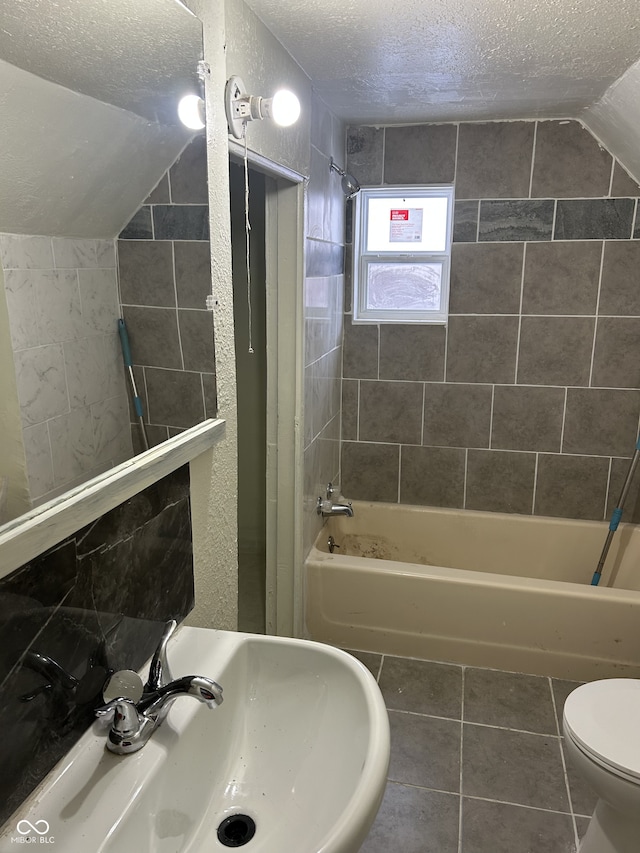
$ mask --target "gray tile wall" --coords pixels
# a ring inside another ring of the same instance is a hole
[[[339,483],[340,393],[342,362],[342,324],[343,318],[345,202],[338,175],[329,171],[330,156],[342,167],[344,163],[344,126],[329,111],[322,101],[314,96],[312,108],[311,167],[305,206],[305,255],[306,271],[304,289],[305,363],[304,380],[304,549],[306,554],[323,523],[314,510],[318,495],[325,496],[327,482]]]
[[[454,182],[456,195],[449,326],[403,325],[355,326],[351,323],[350,269],[347,265],[342,396],[342,472],[344,492],[351,498],[591,519],[605,519],[618,496],[639,428],[640,400],[640,187],[577,121],[534,121],[388,127],[350,127],[347,132],[347,168],[364,184]]]
[[[37,506],[132,456],[126,393],[117,328],[118,296],[114,241],[2,234],[0,238],[0,260],[3,270],[21,414],[31,502]]]
[[[206,298],[211,292],[210,251],[208,224],[208,198],[205,139],[199,135],[182,153],[119,236],[118,253],[121,304],[130,339],[136,382],[143,404],[148,436],[152,446],[216,413],[216,386],[212,311],[206,310]],[[131,409],[132,434],[136,451],[142,449],[135,412]]]

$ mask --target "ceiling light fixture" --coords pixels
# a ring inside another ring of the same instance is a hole
[[[192,130],[202,130],[205,126],[205,106],[202,98],[194,94],[183,96],[178,105],[178,115],[183,124],[188,128]]]
[[[280,90],[271,98],[249,95],[243,82],[238,76],[232,76],[227,82],[225,90],[225,108],[229,131],[235,138],[240,139],[243,135],[243,128],[247,122],[258,119],[270,118],[277,124],[284,127],[290,126],[296,122],[300,114],[300,102],[295,94],[287,90]]]

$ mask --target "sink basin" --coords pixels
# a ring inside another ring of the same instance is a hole
[[[357,853],[378,809],[385,786],[389,754],[389,721],[379,689],[369,671],[353,657],[330,646],[299,640],[181,627],[170,641],[168,655],[174,676],[199,674],[215,679],[224,687],[224,703],[213,710],[188,697],[180,697],[172,706],[166,720],[140,752],[120,757],[105,750],[106,726],[97,721],[9,821],[0,840],[0,851],[15,851],[17,838],[50,838],[63,853],[208,853],[240,846],[249,853]],[[217,828],[226,821],[221,842]]]

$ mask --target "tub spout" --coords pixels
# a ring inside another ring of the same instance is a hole
[[[341,516],[354,517],[354,511],[351,502],[339,503],[334,503],[329,499],[323,499],[318,496],[317,510],[317,514],[324,517],[331,516]]]

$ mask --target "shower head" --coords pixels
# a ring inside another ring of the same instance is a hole
[[[332,157],[330,159],[330,171],[334,171],[340,175],[342,179],[341,182],[342,189],[347,199],[350,199],[356,195],[360,190],[360,185],[356,178],[347,173],[336,164]]]

